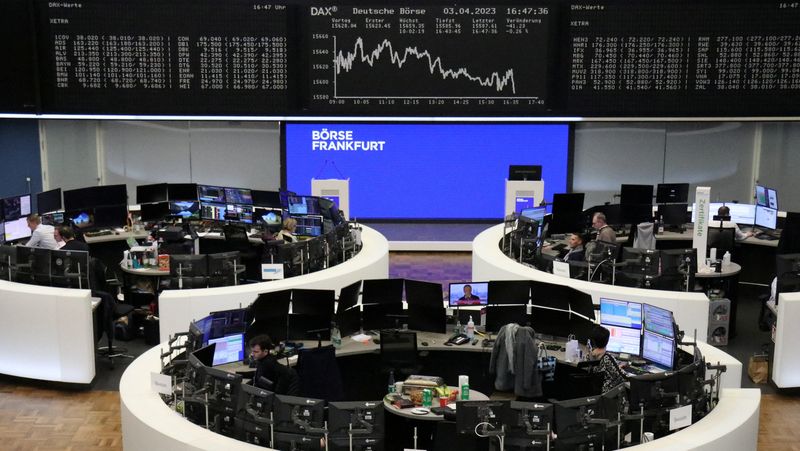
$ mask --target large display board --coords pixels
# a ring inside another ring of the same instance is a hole
[[[289,41],[287,35],[287,6],[258,0],[230,0],[223,2],[211,0],[80,0],[65,2],[37,1],[43,110],[56,113],[109,112],[127,114],[253,114],[257,111],[286,111],[289,107]]]
[[[502,6],[497,4],[445,6],[421,3],[417,6],[338,6],[313,6],[307,10],[310,15],[308,33],[309,42],[310,110],[344,113],[360,112],[402,113],[407,110],[465,114],[471,112],[544,112],[547,99],[549,31],[555,18],[547,5]]]
[[[417,5],[391,0],[324,2],[317,0],[8,0],[0,3],[0,60],[11,69],[0,74],[0,113],[288,116],[363,116],[626,117],[663,116],[696,117],[770,116],[794,117],[800,88],[800,3],[777,0],[542,0],[528,1],[434,0]]]
[[[545,199],[550,203],[554,193],[567,192],[568,185],[570,142],[569,126],[561,124],[497,124],[485,125],[447,124],[316,124],[290,123],[285,126],[285,167],[288,190],[307,193],[311,179],[327,166],[334,166],[343,177],[350,179],[350,218],[457,219],[485,218],[497,220],[503,217],[504,182],[510,164],[540,164],[545,185]]]

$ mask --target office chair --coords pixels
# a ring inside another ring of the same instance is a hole
[[[223,234],[225,238],[226,246],[226,251],[238,251],[242,262],[245,266],[245,278],[249,280],[259,280],[261,275],[260,264],[261,264],[260,253],[257,248],[250,243],[245,227],[238,224],[226,224],[223,228]]]
[[[735,245],[735,228],[731,227],[720,227],[710,226],[708,229],[707,248],[716,248],[718,258],[721,258],[725,252],[733,252]]]
[[[343,384],[340,371],[335,354],[335,348],[331,345],[321,347],[301,349],[298,353],[298,358],[296,368],[300,381],[300,396],[304,397],[322,399],[329,401],[338,401],[344,398]]]
[[[382,369],[385,374],[394,371],[396,379],[403,380],[413,374],[419,373],[422,367],[418,362],[417,340],[415,332],[395,330],[380,330],[380,352]]]
[[[107,346],[98,348],[97,352],[101,355],[108,357],[111,368],[114,369],[114,358],[135,358],[131,355],[126,354],[127,349],[113,346],[114,330],[115,321],[130,314],[135,308],[131,305],[119,303],[111,291],[117,291],[120,285],[113,273],[109,275],[106,265],[100,260],[92,257],[89,261],[89,281],[91,289],[91,296],[101,298],[98,315],[101,325],[100,329],[105,332],[107,339]]]
[[[645,222],[637,225],[636,228],[636,235],[633,242],[633,247],[639,249],[647,249],[651,250],[656,248],[656,241],[654,233],[654,223],[650,222]]]

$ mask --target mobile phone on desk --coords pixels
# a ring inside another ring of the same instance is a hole
[[[469,342],[471,340],[464,334],[459,334],[450,338],[445,344],[448,345],[461,345]]]

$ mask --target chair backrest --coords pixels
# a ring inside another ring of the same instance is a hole
[[[226,224],[223,228],[223,234],[227,243],[227,247],[232,250],[248,250],[250,247],[249,237],[244,226],[237,224]]]
[[[709,227],[708,231],[707,246],[709,248],[716,248],[718,257],[720,257],[727,251],[732,251],[735,244],[735,228],[731,227]]]
[[[300,396],[311,398],[324,399],[328,401],[337,401],[344,398],[343,382],[335,354],[335,349],[332,345],[317,348],[303,349],[299,351],[296,368],[300,381]]]
[[[637,233],[633,243],[633,248],[644,249],[655,249],[656,245],[656,241],[654,233],[654,223],[649,222],[637,224]]]
[[[384,365],[395,368],[405,367],[414,365],[417,361],[418,357],[417,352],[417,340],[415,332],[394,330],[382,330],[380,333],[380,346],[381,360]]]

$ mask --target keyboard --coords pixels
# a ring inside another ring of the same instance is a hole
[[[98,231],[87,232],[83,234],[87,237],[95,237],[113,235],[114,233],[113,231],[109,230],[100,230]]]
[[[765,232],[761,232],[753,236],[756,238],[762,240],[773,241],[779,239],[779,237],[770,234]]]

